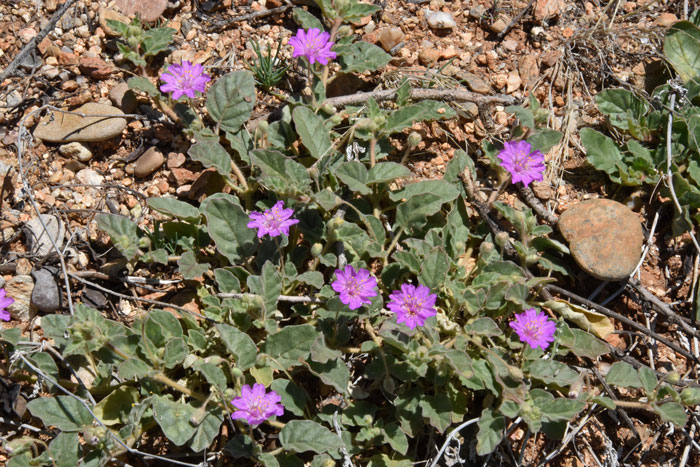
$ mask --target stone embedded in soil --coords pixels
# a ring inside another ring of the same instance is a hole
[[[78,142],[72,142],[59,146],[58,152],[65,157],[72,158],[81,162],[86,162],[92,159],[93,155],[91,151],[85,146]]]
[[[128,17],[117,11],[109,8],[100,7],[99,12],[99,24],[100,26],[108,37],[119,37],[120,33],[109,26],[107,22],[109,20],[113,20],[128,24],[131,22]]]
[[[438,11],[434,12],[426,8],[425,13],[425,17],[428,24],[432,29],[444,30],[449,29],[449,30],[453,29],[457,26],[456,22],[451,14],[446,12]]]
[[[31,318],[30,307],[32,291],[34,287],[34,281],[30,275],[17,274],[10,279],[5,285],[5,289],[8,296],[13,298],[16,301],[7,308],[11,312],[12,319],[24,322],[28,322]]]
[[[477,93],[482,94],[489,94],[492,90],[490,85],[485,82],[485,81],[474,73],[465,72],[458,74],[458,78],[462,79],[466,84],[468,88]]]
[[[54,250],[52,239],[56,244],[58,248],[62,247],[65,235],[65,227],[62,220],[53,215],[47,214],[41,214],[41,218],[46,227],[46,231],[38,217],[31,218],[25,225],[27,243],[31,253],[43,257]]]
[[[41,120],[34,131],[33,136],[47,142],[71,142],[76,141],[80,142],[99,141],[107,140],[120,135],[126,127],[127,122],[125,118],[115,117],[107,117],[83,116],[56,111],[49,111]],[[87,103],[72,112],[88,115],[119,115],[123,114],[122,110],[109,105],[94,103]]]
[[[572,255],[581,268],[591,275],[602,280],[623,280],[631,274],[640,259],[644,238],[640,222],[636,214],[620,203],[606,199],[594,199],[581,202],[568,209],[560,216],[558,226],[561,233],[569,243]]]
[[[388,52],[405,39],[405,35],[400,28],[396,27],[389,28],[384,28],[379,32],[378,39],[383,49]]]
[[[79,183],[86,185],[94,186],[101,185],[104,181],[104,177],[94,170],[89,168],[85,168],[77,172],[75,176]]]
[[[135,94],[129,87],[127,83],[122,82],[118,84],[110,90],[109,97],[112,103],[126,113],[133,113],[137,107],[137,99]]]
[[[133,168],[133,175],[139,178],[145,177],[151,174],[161,167],[165,161],[165,156],[155,147],[151,147],[144,152],[136,161]]]
[[[44,269],[35,270],[31,274],[35,281],[31,296],[31,302],[38,310],[49,313],[60,309],[60,292],[54,276],[50,270]]]
[[[98,57],[81,56],[79,60],[79,67],[82,74],[100,80],[109,78],[114,71],[114,67]]]
[[[149,22],[154,22],[158,20],[166,9],[168,3],[167,0],[150,0],[146,1],[140,0],[117,0],[116,5],[125,15],[132,17],[138,14],[142,21]]]

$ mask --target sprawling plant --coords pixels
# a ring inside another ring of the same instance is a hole
[[[458,149],[441,179],[415,180],[390,136],[401,138],[417,122],[453,119],[457,113],[444,101],[412,101],[408,82],[396,91],[396,105],[373,100],[340,110],[328,104],[325,94],[333,62],[343,74],[379,70],[391,60],[380,48],[340,33],[342,25],[378,11],[378,7],[355,1],[316,0],[332,33],[327,34],[322,22],[299,8],[293,13],[302,28],[294,47],[309,80],[307,98],[288,101],[276,121],[246,127],[256,102],[255,77],[248,71],[235,71],[218,78],[206,89],[208,75],[191,63],[170,66],[159,89],[143,77],[131,78],[130,87],[148,93],[193,138],[188,157],[215,171],[226,188],[196,204],[169,197],[149,198],[148,205],[162,219],[145,228],[126,217],[104,213],[96,220],[130,269],[177,261],[177,271],[196,292],[200,313],[165,304],[136,315],[129,327],[79,303],[73,313],[43,316],[42,328],[52,350],[21,343],[18,329],[2,332],[3,345],[16,373],[29,374],[46,395],[28,401],[30,414],[56,430],[51,438],[25,438],[9,441],[10,465],[102,465],[127,454],[144,454],[143,436],[170,443],[169,453],[207,453],[271,465],[411,465],[414,460],[435,458],[441,443],[456,425],[477,423],[473,446],[483,456],[497,448],[512,420],[523,420],[531,432],[561,439],[568,423],[589,404],[613,408],[624,403],[601,394],[580,362],[604,357],[610,351],[593,322],[602,318],[540,293],[544,284],[567,272],[563,259],[568,248],[550,237],[551,227],[539,223],[529,208],[496,203],[501,229],[497,233],[468,215],[467,202],[476,180],[475,161]],[[499,181],[524,182],[541,179],[543,156],[562,136],[541,126],[534,99],[529,108],[512,108],[521,121],[512,136],[529,138],[517,143],[484,142],[484,152]],[[628,401],[682,425],[686,419],[682,404],[696,403],[697,391],[676,392],[673,378],[658,380],[656,372],[617,361],[607,374],[607,383],[636,391],[646,402]],[[204,91],[205,112],[197,100]]]

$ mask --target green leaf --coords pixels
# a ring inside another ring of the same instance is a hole
[[[399,132],[406,128],[410,127],[416,122],[454,118],[457,114],[449,105],[440,101],[426,100],[419,103],[408,105],[393,112],[389,116],[386,121],[384,133],[388,135]]]
[[[687,21],[679,21],[672,25],[668,31],[664,43],[664,54],[684,82],[690,81],[700,77],[700,29],[692,23]]]
[[[118,367],[118,373],[120,377],[126,380],[137,379],[137,380],[142,378],[149,374],[152,368],[142,360],[137,358],[131,358],[122,362]]]
[[[93,410],[95,414],[105,425],[110,426],[126,423],[133,404],[138,403],[140,399],[139,391],[136,388],[128,386],[123,386],[116,389],[98,403]]]
[[[322,288],[324,284],[324,279],[323,274],[317,271],[308,271],[304,273],[297,276],[295,280],[311,286],[318,289]]]
[[[245,333],[234,327],[227,324],[220,323],[215,326],[221,336],[221,338],[228,349],[234,356],[236,360],[237,367],[242,370],[246,370],[254,365],[257,357],[257,348],[253,340]]]
[[[658,379],[655,373],[650,367],[642,366],[638,371],[642,384],[647,394],[651,394],[652,391],[654,391],[658,383]]]
[[[393,162],[380,162],[370,169],[368,175],[367,184],[371,184],[392,181],[399,178],[409,177],[413,174],[408,168],[400,164]]]
[[[409,200],[414,197],[423,194],[432,194],[440,197],[445,203],[456,199],[459,195],[459,191],[454,184],[443,180],[428,180],[406,185],[403,189],[390,193],[389,197],[393,202],[398,202],[404,199]]]
[[[586,405],[586,403],[578,400],[561,398],[556,398],[555,400],[549,401],[541,406],[542,415],[545,420],[552,421],[571,421]]]
[[[231,173],[231,158],[227,151],[217,141],[211,140],[204,140],[196,143],[189,148],[188,154],[193,160],[198,161],[208,168],[214,167],[220,175],[227,176]]]
[[[171,369],[183,362],[188,353],[187,345],[182,337],[177,338],[169,338],[165,346],[163,360],[166,368]]]
[[[632,365],[625,362],[616,362],[611,366],[606,378],[606,382],[611,385],[622,387],[627,387],[638,388],[642,387],[642,383],[637,372]]]
[[[48,453],[51,458],[54,467],[74,467],[79,465],[79,457],[78,459],[80,444],[78,432],[62,432],[57,435],[49,445],[48,449]]]
[[[141,51],[144,57],[154,56],[161,52],[165,51],[173,41],[173,35],[176,31],[175,29],[167,27],[162,27],[158,28],[153,28],[143,32],[141,44]]]
[[[332,453],[336,450],[344,446],[344,444],[337,435],[318,423],[308,420],[292,420],[286,424],[279,434],[279,439],[282,446],[287,450],[298,452],[312,451],[316,453]]]
[[[188,221],[195,222],[200,218],[200,213],[198,209],[190,204],[171,197],[152,197],[147,199],[147,204],[155,210],[163,214]]]
[[[209,263],[198,263],[196,259],[195,254],[191,251],[186,251],[178,260],[177,262],[180,272],[185,280],[191,280],[200,277],[209,270]]]
[[[654,407],[657,414],[665,421],[673,422],[675,424],[680,427],[685,427],[687,420],[687,415],[682,405],[676,402],[668,402],[661,405],[655,405]]]
[[[160,93],[155,85],[151,81],[144,77],[140,77],[131,77],[127,82],[129,89],[144,92],[152,97],[160,96]]]
[[[353,191],[364,195],[368,195],[372,192],[367,186],[367,184],[369,177],[367,169],[363,163],[358,161],[348,161],[343,163],[338,167],[335,175]]]
[[[225,198],[216,198],[205,205],[204,213],[207,219],[208,229],[209,234],[216,244],[217,250],[234,264],[254,253],[257,246],[255,229],[248,228],[247,224],[250,220],[248,216],[239,205]]]
[[[253,75],[246,71],[235,71],[224,76],[211,86],[207,94],[206,106],[210,116],[223,130],[234,133],[249,119],[256,102],[255,83]]]
[[[689,406],[694,406],[700,404],[700,388],[694,387],[690,387],[683,389],[680,395],[682,401],[684,405]]]
[[[355,22],[360,20],[365,17],[372,15],[381,9],[379,6],[354,0],[349,0],[340,4],[338,12],[339,16],[343,18],[344,22]]]
[[[271,261],[266,261],[262,269],[262,274],[259,276],[249,276],[247,279],[247,285],[251,292],[262,297],[264,310],[267,315],[271,315],[277,308],[277,302],[282,290],[282,280],[279,273]]]
[[[580,132],[580,139],[587,151],[587,157],[589,161],[596,169],[612,174],[618,171],[618,165],[623,163],[620,151],[612,139],[590,128],[583,128]]]
[[[390,423],[383,427],[382,432],[384,438],[384,442],[389,444],[393,449],[403,455],[407,453],[409,445],[407,438],[397,423]]]
[[[304,415],[304,410],[307,404],[307,396],[303,389],[302,389],[291,381],[283,379],[277,379],[272,382],[270,388],[280,395],[282,404],[287,412],[288,411],[302,418]]]
[[[294,20],[302,29],[306,30],[314,28],[318,29],[322,31],[325,29],[321,21],[313,15],[305,10],[301,8],[294,8],[292,12],[292,16]]]
[[[465,326],[465,332],[470,335],[474,334],[489,337],[502,335],[503,332],[493,319],[486,317],[481,317],[483,318],[478,318],[474,321],[470,323]]]
[[[571,350],[577,357],[586,357],[595,359],[609,352],[608,347],[605,342],[602,341],[589,333],[579,329],[569,329],[567,325],[567,331],[561,331],[558,337],[560,345]]]
[[[550,149],[559,143],[563,137],[562,133],[555,130],[547,129],[542,129],[534,132],[534,133],[526,139],[531,145],[533,151],[538,150],[544,154],[548,153]]]
[[[424,396],[418,405],[421,407],[423,416],[427,418],[432,426],[438,429],[439,432],[445,432],[451,423],[451,415],[452,407],[449,398],[444,394],[440,394],[433,396]]]
[[[106,232],[110,237],[114,245],[129,261],[135,258],[138,253],[138,243],[141,232],[136,223],[125,217],[112,214],[97,214],[96,219],[98,228]]]
[[[542,381],[548,384],[555,384],[563,387],[568,386],[576,382],[579,376],[577,372],[573,370],[563,363],[551,360],[540,360],[533,360],[529,365],[526,365],[526,370],[532,378]]]
[[[341,71],[345,73],[372,71],[385,67],[391,61],[391,56],[385,52],[379,47],[364,41],[359,41],[348,45],[337,45],[333,48],[337,55],[337,60],[341,67]]]
[[[215,439],[219,434],[220,428],[224,418],[223,411],[218,407],[210,407],[206,409],[206,414],[201,422],[197,426],[194,434],[188,443],[189,447],[195,452],[200,452],[210,447]]]
[[[6,342],[15,347],[19,341],[21,337],[21,330],[18,328],[0,329],[0,341]],[[59,316],[64,317],[60,315],[51,315],[44,318],[44,319]],[[44,327],[44,332],[46,332],[46,324]],[[60,337],[62,337],[64,333],[60,333]]]
[[[312,361],[308,363],[309,368],[312,373],[319,377],[324,384],[331,386],[340,394],[346,394],[350,378],[349,370],[342,359],[338,358],[326,361],[325,363],[320,363]]]
[[[55,426],[60,430],[67,432],[80,431],[93,424],[93,417],[83,404],[76,399],[70,396],[57,396],[55,397],[41,397],[33,400],[27,403],[27,407],[33,416],[40,418],[46,427]]]
[[[436,247],[429,254],[424,257],[420,268],[420,272],[418,276],[419,282],[434,291],[439,290],[445,282],[446,276],[451,264],[450,259],[442,247]]]
[[[322,118],[306,107],[296,107],[293,112],[293,119],[297,132],[301,138],[303,144],[309,151],[312,157],[319,159],[329,153],[332,147],[329,132],[325,126]]]
[[[512,113],[519,119],[521,124],[526,127],[531,129],[535,129],[535,124],[534,115],[532,111],[521,106],[508,106],[504,111]]]
[[[153,416],[165,435],[171,442],[177,446],[183,446],[194,434],[197,428],[191,424],[190,420],[197,410],[189,404],[175,402],[161,396],[154,395],[152,398]]]
[[[493,452],[503,438],[503,431],[505,428],[505,418],[497,414],[492,408],[484,409],[478,422],[479,430],[477,434],[477,454],[483,456]]]
[[[643,100],[637,97],[631,92],[625,89],[620,88],[604,90],[597,94],[595,98],[597,104],[600,112],[608,116],[611,124],[624,130],[629,130],[629,125],[630,117],[634,121],[639,122],[649,110],[648,104]]]
[[[278,332],[269,336],[263,347],[265,353],[276,359],[283,367],[282,369],[286,369],[292,366],[299,365],[299,359],[307,360],[312,346],[319,333],[313,326],[306,324],[302,325],[293,325],[287,326]]]
[[[253,164],[260,167],[265,177],[277,178],[285,181],[297,187],[298,190],[304,192],[311,184],[311,179],[305,167],[278,151],[272,150],[255,150],[250,153],[250,157]]]
[[[417,228],[423,225],[427,222],[427,217],[440,211],[442,204],[446,202],[444,198],[437,194],[429,193],[425,193],[412,197],[398,206],[396,219],[398,224],[405,228]]]

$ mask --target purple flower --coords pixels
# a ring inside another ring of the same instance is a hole
[[[409,328],[413,329],[417,326],[422,326],[429,317],[436,315],[435,302],[437,297],[436,294],[431,294],[428,287],[421,285],[415,286],[408,284],[403,284],[400,291],[393,291],[389,297],[391,299],[387,306],[390,310],[398,315],[397,323],[405,323]]]
[[[273,237],[278,236],[282,234],[289,235],[289,227],[300,222],[295,219],[290,219],[294,212],[292,208],[286,209],[283,208],[284,202],[279,200],[273,207],[263,212],[251,212],[249,216],[251,220],[247,225],[248,228],[258,228],[257,237],[260,238],[267,234]]]
[[[293,47],[293,57],[305,56],[311,64],[317,62],[327,66],[329,59],[336,59],[336,53],[330,50],[335,42],[329,42],[330,34],[317,28],[312,28],[307,31],[299,29],[294,37],[291,38],[288,43]]]
[[[544,155],[539,151],[532,151],[531,145],[526,141],[517,141],[513,142],[505,142],[504,149],[499,152],[498,157],[502,162],[502,166],[512,175],[512,183],[522,182],[526,186],[533,181],[542,181],[545,168],[544,161]]]
[[[334,290],[339,293],[340,301],[344,304],[348,305],[351,310],[359,309],[363,304],[368,305],[372,302],[368,299],[377,296],[377,280],[372,276],[368,270],[362,268],[355,270],[352,266],[347,265],[344,270],[336,270],[335,273],[337,278],[331,285]]]
[[[554,334],[556,330],[556,326],[554,321],[548,319],[545,313],[538,311],[531,307],[520,314],[516,314],[514,320],[509,323],[510,327],[514,329],[522,341],[528,343],[532,349],[540,348],[544,351],[554,340]]]
[[[257,426],[273,415],[280,416],[284,414],[284,406],[280,403],[281,397],[274,391],[266,393],[264,385],[255,382],[252,388],[247,384],[242,386],[241,391],[241,396],[236,398],[230,402],[238,409],[231,415],[232,419],[244,419],[252,426]]]
[[[205,91],[206,84],[211,78],[205,73],[201,64],[193,64],[186,60],[180,65],[174,64],[170,65],[166,72],[160,74],[160,79],[166,83],[159,88],[163,92],[172,92],[172,98],[175,100],[179,99],[182,95],[186,95],[191,98],[195,98],[195,91],[201,92]]]
[[[4,308],[8,307],[15,302],[14,298],[6,297],[6,292],[4,288],[0,288],[0,319],[6,321],[11,321],[11,315],[9,311]]]

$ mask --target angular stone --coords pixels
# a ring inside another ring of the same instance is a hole
[[[463,72],[458,75],[458,78],[462,79],[470,89],[474,92],[481,94],[489,94],[492,90],[489,84],[488,84],[481,78],[475,74],[467,72]]]
[[[31,253],[43,257],[54,250],[52,239],[56,244],[58,248],[62,247],[65,235],[65,227],[62,220],[53,215],[47,214],[41,214],[41,219],[46,227],[45,229],[38,217],[30,219],[25,225],[27,243]]]
[[[392,27],[388,28],[384,28],[379,32],[378,39],[383,49],[388,52],[405,39],[405,35],[400,28],[396,27]]]
[[[80,116],[73,113],[67,113],[55,111],[49,111],[41,120],[34,131],[33,136],[46,142],[99,141],[107,140],[120,135],[128,123],[125,118],[113,117]],[[109,105],[94,103],[87,103],[72,112],[88,115],[121,115],[124,113],[119,109]]]
[[[581,268],[591,275],[602,280],[623,280],[631,274],[639,261],[644,240],[641,224],[636,214],[624,205],[615,201],[606,199],[594,199],[581,202],[568,209],[559,218],[558,228],[570,245],[572,255]]]
[[[129,18],[115,10],[103,7],[100,7],[99,12],[99,22],[100,26],[108,37],[116,37],[120,36],[119,32],[115,31],[108,25],[107,21],[112,20],[119,21],[128,25],[130,22]]]
[[[31,315],[31,309],[30,307],[32,291],[34,287],[34,282],[31,276],[19,274],[12,277],[5,285],[5,289],[8,297],[11,297],[16,301],[7,308],[10,312],[13,319],[23,322],[29,322]]]
[[[54,312],[60,308],[60,292],[54,276],[50,270],[44,268],[33,271],[32,276],[35,281],[35,285],[32,291],[31,298],[31,302],[38,310],[49,313]]]
[[[81,162],[87,162],[92,159],[93,155],[91,151],[86,147],[80,143],[76,142],[72,142],[64,145],[59,146],[58,150],[60,154],[66,157],[72,158]]]
[[[138,14],[142,21],[149,22],[154,22],[159,19],[167,7],[167,0],[150,0],[146,1],[138,0],[117,0],[116,5],[124,14],[130,17],[134,16]]]

